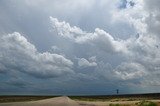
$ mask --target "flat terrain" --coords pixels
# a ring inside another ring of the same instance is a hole
[[[63,96],[59,97],[49,96],[0,96],[0,106],[160,106],[160,94],[141,94],[143,95],[137,94],[139,95],[118,95],[100,96],[69,96],[71,97]]]
[[[21,95],[17,96],[11,95],[13,96],[0,96],[0,103],[13,102],[19,102],[32,101],[40,100],[52,98],[57,97],[55,96],[28,96],[30,95],[26,96],[19,96]]]
[[[5,103],[1,103],[0,106],[79,106],[79,105],[76,101],[69,99],[71,98],[65,97],[57,97],[48,99],[34,101],[22,102],[17,102]]]
[[[141,101],[85,101],[73,100],[68,97],[64,97],[66,96],[62,97],[58,97],[47,99],[34,101],[22,102],[16,102],[4,103],[0,103],[0,106],[142,106],[140,105],[136,105]],[[160,106],[160,100],[149,100],[152,102],[156,104],[157,105],[143,105],[146,106]]]
[[[140,101],[116,101],[118,102],[105,101],[101,102],[103,101],[94,101],[96,102],[92,101],[77,101],[79,104],[79,106],[160,106],[160,100],[149,100],[149,102],[154,103],[156,104],[154,105],[140,105],[138,104],[142,102]]]

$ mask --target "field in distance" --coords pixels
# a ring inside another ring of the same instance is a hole
[[[123,95],[110,95],[84,96],[68,96],[70,97],[64,96],[59,96],[61,97],[53,96],[0,96],[0,106],[23,106],[42,106],[40,105],[47,106],[84,106],[160,106],[160,95],[159,93],[155,93],[153,94],[141,94]]]

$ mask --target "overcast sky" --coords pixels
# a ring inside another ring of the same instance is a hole
[[[0,95],[9,94],[29,94],[72,95],[100,95],[115,94],[118,88],[120,93],[147,93],[160,92],[160,13],[160,0],[0,0]]]

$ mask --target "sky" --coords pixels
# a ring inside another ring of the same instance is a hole
[[[0,95],[105,95],[116,94],[116,89],[119,89],[119,94],[150,93],[155,93],[160,92],[160,10],[160,0],[0,0]]]

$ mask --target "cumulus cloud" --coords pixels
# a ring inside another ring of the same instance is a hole
[[[60,55],[56,54],[52,54],[48,52],[44,52],[42,53],[38,52],[35,46],[29,42],[28,42],[26,38],[19,33],[18,32],[14,32],[14,33],[6,35],[1,36],[0,41],[0,57],[1,55],[0,62],[0,66],[1,64],[0,70],[5,71],[7,71],[14,70],[23,72],[37,77],[43,77],[45,78],[54,77],[69,73],[73,73],[73,70],[71,69],[73,65],[73,62]]]
[[[97,66],[97,63],[95,62],[91,62],[84,58],[80,58],[79,60],[78,58],[78,65],[81,67],[93,67]]]
[[[71,27],[69,23],[67,23],[64,21],[60,22],[57,18],[50,17],[51,23],[53,28],[57,33],[59,35],[65,38],[69,38],[68,39],[80,44],[86,43],[91,45],[95,45],[94,46],[99,48],[101,50],[109,52],[125,52],[127,51],[125,45],[123,45],[123,40],[116,40],[108,33],[101,29],[97,28],[96,27],[95,32],[91,33],[89,33],[80,29],[80,28],[75,26]]]
[[[159,31],[160,23],[160,11],[159,13],[160,9],[160,6],[159,8],[160,2],[159,0],[148,1],[150,0],[144,0],[144,5],[145,3],[144,8],[144,9],[148,14],[147,18],[146,16],[146,21],[145,21],[147,25],[147,31],[152,34],[154,34],[159,37],[160,37],[160,29]]]
[[[13,70],[20,73],[16,76],[20,76],[25,73],[32,75],[38,77],[49,78],[69,74],[75,72],[69,78],[65,76],[63,77],[58,77],[54,79],[49,79],[50,83],[55,82],[62,88],[75,85],[80,82],[80,86],[84,84],[84,82],[88,85],[88,89],[92,87],[96,83],[104,87],[103,81],[109,83],[109,87],[115,84],[117,88],[119,83],[123,83],[129,86],[133,83],[137,84],[138,83],[147,86],[159,86],[160,78],[160,37],[159,26],[160,28],[159,0],[114,0],[111,2],[108,0],[96,1],[98,0],[77,0],[79,1],[72,0],[68,1],[62,0],[58,1],[54,0],[52,1],[38,0],[40,1],[26,0],[23,1],[19,0],[15,2],[13,1],[8,2],[2,1],[0,7],[1,18],[0,33],[8,33],[16,30],[25,33],[28,38],[32,39],[32,41],[36,46],[27,41],[28,40],[18,33],[7,34],[0,37],[0,75],[6,75],[2,74]],[[51,21],[53,33],[48,31],[50,23],[45,21]],[[14,86],[15,85],[21,86],[21,82],[13,81]],[[49,47],[52,49],[47,52],[39,52],[42,51],[47,51]],[[53,16],[48,20],[48,16]],[[91,79],[93,83],[91,85],[90,81]],[[120,3],[117,8],[117,3]],[[26,7],[23,10],[22,7]],[[31,13],[30,10],[34,10]],[[28,35],[29,32],[32,35]],[[37,78],[35,82],[37,84]],[[82,57],[80,58],[75,58],[76,57]],[[66,21],[59,21],[64,20]],[[57,35],[59,36],[52,36]]]
[[[89,61],[94,62],[96,62],[97,61],[96,56],[93,56],[89,58]]]
[[[134,36],[129,38],[125,40],[117,39],[113,38],[113,36],[101,29],[97,28],[96,28],[94,33],[89,33],[80,29],[80,28],[75,26],[71,27],[69,23],[67,23],[64,21],[62,22],[58,21],[58,19],[50,17],[51,22],[54,29],[57,33],[59,35],[76,43],[81,44],[87,44],[94,47],[99,49],[100,51],[104,51],[108,53],[114,53],[117,55],[120,53],[126,59],[124,60],[129,62],[129,63],[121,61],[119,65],[112,69],[115,78],[115,75],[124,80],[132,79],[141,77],[145,73],[149,73],[153,74],[154,73],[150,72],[156,69],[153,67],[157,67],[159,62],[159,51],[160,53],[159,46],[159,39],[156,39],[156,36],[151,36],[144,31],[145,30],[142,30],[147,28],[144,26],[147,25],[141,18],[145,17],[145,13],[136,17],[135,15],[135,11],[139,10],[143,9],[142,8],[141,2],[137,2],[140,3],[140,4],[133,7],[132,6],[133,10],[122,10],[123,12],[130,13],[127,17],[128,21],[131,23],[136,22],[141,24],[133,24],[136,28],[139,33],[134,38]],[[89,62],[85,59],[81,59],[79,62],[81,66],[87,65],[90,66]],[[142,24],[143,28],[141,29],[137,29],[138,27],[140,28]],[[134,13],[131,13],[131,11],[134,11]],[[101,70],[101,68],[100,68],[96,70]]]
[[[117,75],[117,77],[119,77],[125,80],[130,79],[140,78],[141,77],[145,75],[146,74],[145,67],[138,63],[124,63],[120,64],[119,66],[116,66],[118,67],[114,70]]]
[[[149,1],[151,0],[126,0],[126,2],[130,2],[131,1],[135,3],[136,4],[132,7],[128,6],[127,7],[121,10],[115,10],[113,13],[113,21],[125,21],[131,25],[134,26],[135,29],[138,34],[137,39],[136,37],[132,37],[124,41],[128,51],[126,55],[124,56],[128,58],[128,61],[132,61],[133,63],[137,63],[144,67],[145,67],[145,72],[149,73],[153,76],[155,76],[155,73],[159,72],[159,67],[158,69],[159,64],[160,60],[159,62],[160,54],[159,56],[160,51],[159,47],[160,45],[160,41],[159,37],[160,33],[158,28],[159,28],[160,23],[159,12],[159,4],[160,2],[157,0]],[[149,81],[150,77],[149,76],[145,79]]]
[[[142,34],[153,36],[157,36],[159,39],[159,36],[160,32],[158,28],[160,27],[160,15],[159,11],[160,9],[159,4],[160,4],[159,0],[152,0],[154,1],[146,0],[126,0],[126,2],[130,2],[131,1],[135,3],[135,6],[133,8],[127,7],[125,9],[121,10],[115,10],[113,13],[113,18],[114,22],[116,20],[126,21],[127,23],[127,21],[132,25],[133,25],[137,32]]]

